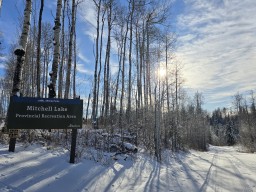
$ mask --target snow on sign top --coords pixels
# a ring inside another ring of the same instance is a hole
[[[10,101],[10,105],[8,115],[8,119],[7,128],[10,129],[59,129],[82,128],[83,101],[79,99],[49,99],[41,98],[21,97],[13,96]]]

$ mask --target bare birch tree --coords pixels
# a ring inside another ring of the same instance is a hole
[[[41,76],[41,68],[40,64],[41,65],[40,61],[41,53],[41,36],[42,16],[44,5],[44,0],[41,0],[41,5],[39,15],[38,26],[37,49],[37,63],[36,61],[37,69],[37,97],[40,97],[41,93],[41,88],[40,90],[41,84],[41,80],[40,82]]]
[[[68,60],[67,67],[66,78],[66,82],[64,98],[68,98],[69,97],[70,87],[70,82],[71,70],[72,60],[73,52],[72,54],[73,46],[74,31],[75,25],[75,9],[76,5],[75,4],[75,0],[72,0],[72,4],[71,21],[70,31],[69,40],[69,47]]]
[[[18,96],[20,95],[21,83],[22,77],[21,77],[24,61],[24,57],[26,56],[26,52],[28,37],[30,29],[30,20],[32,9],[32,1],[30,0],[26,0],[26,3],[24,13],[23,27],[19,43],[19,45],[15,50],[14,52],[17,57],[15,70],[14,73],[12,91],[12,95],[16,95]],[[9,151],[10,151],[14,152],[15,148],[16,138],[10,138],[9,147]]]
[[[74,25],[74,47],[73,45],[74,53],[74,57],[73,55],[74,60],[73,73],[73,98],[76,98],[77,97],[76,92],[76,80],[77,64],[77,43],[76,39],[77,41],[76,28],[76,21],[77,17],[76,19],[77,8],[78,4],[75,5],[75,11],[74,9],[75,14]]]
[[[58,69],[58,65],[60,57],[60,31],[61,23],[60,23],[62,4],[62,0],[58,0],[57,2],[57,6],[55,19],[54,34],[54,53],[52,65],[52,70],[50,73],[50,84],[48,85],[49,91],[49,98],[54,98],[56,95],[56,85]]]
[[[132,72],[132,54],[133,36],[133,18],[135,7],[135,2],[134,0],[130,0],[129,5],[129,9],[130,25],[129,36],[130,34],[129,53],[129,64],[128,85],[128,97],[127,114],[127,119],[128,125],[130,122],[131,104],[131,94],[132,84],[131,80]]]
[[[30,28],[30,20],[32,9],[32,0],[26,0],[25,10],[24,11],[24,15],[23,28],[19,43],[19,47],[16,48],[14,52],[17,57],[16,67],[15,69],[13,82],[12,95],[15,95],[20,94],[21,79],[21,75],[23,67],[24,59],[26,52],[28,37],[29,32]]]
[[[65,56],[65,13],[67,2],[67,0],[64,0],[64,2],[62,12],[62,20],[61,37],[62,35],[61,44],[61,58],[59,72],[58,89],[58,97],[61,98],[62,98],[63,90],[63,77],[64,69],[63,71]]]
[[[96,7],[97,17],[96,34],[96,40],[95,45],[96,43],[95,54],[95,63],[94,76],[93,93],[92,110],[92,117],[94,124],[93,124],[95,129],[96,123],[97,111],[96,113],[98,106],[98,97],[98,91],[97,84],[99,87],[99,76],[97,79],[97,74],[98,74],[100,77],[100,72],[99,75],[98,73],[99,54],[99,38],[100,24],[100,20],[101,4],[101,0],[99,0],[97,3],[96,0],[93,0]]]

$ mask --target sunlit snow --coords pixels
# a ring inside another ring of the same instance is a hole
[[[69,151],[59,148],[48,149],[39,145],[33,145],[25,146],[19,143],[16,147],[16,152],[12,153],[8,151],[8,145],[0,145],[0,192],[17,192],[21,191],[32,192],[42,192],[55,191],[53,192],[74,191],[93,191],[97,192],[104,191],[170,191],[181,192],[188,191],[192,192],[207,191],[256,191],[256,154],[238,153],[235,147],[217,147],[211,146],[209,152],[202,152],[194,151],[173,153],[169,151],[164,152],[162,163],[156,162],[153,158],[141,151],[134,156],[120,155],[116,159],[111,159],[104,164],[88,159],[88,157],[81,157],[76,164],[72,164],[68,163],[69,157]]]

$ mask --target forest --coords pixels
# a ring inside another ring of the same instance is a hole
[[[110,146],[117,135],[122,143],[128,140],[127,144],[145,149],[161,161],[162,151],[169,149],[173,151],[192,149],[206,151],[209,144],[222,146],[240,144],[249,152],[256,152],[256,112],[254,92],[249,90],[251,94],[244,95],[238,92],[234,94],[231,108],[217,108],[213,111],[207,111],[204,107],[204,94],[198,91],[191,96],[184,87],[183,64],[175,59],[176,35],[172,27],[171,1],[165,0],[94,0],[90,2],[94,7],[96,23],[92,23],[95,28],[93,50],[88,50],[94,57],[94,69],[93,74],[88,80],[91,87],[88,95],[79,95],[77,89],[77,57],[79,50],[77,43],[77,15],[85,0],[57,0],[53,22],[44,21],[44,11],[46,0],[26,0],[24,13],[20,19],[19,34],[15,44],[11,45],[6,58],[4,76],[0,80],[1,101],[0,110],[1,120],[5,119],[7,114],[10,96],[75,99],[79,97],[84,100],[84,127],[79,133],[79,144],[80,148],[93,147],[99,149],[110,150]],[[40,140],[67,146],[67,141],[71,136],[71,130],[38,130],[20,130],[18,141],[31,143]],[[1,141],[8,142],[5,126],[0,134]],[[111,62],[112,57],[116,59],[118,65],[115,74],[110,69],[114,66]],[[0,43],[0,55],[4,48]],[[84,86],[80,83],[80,88],[89,89]],[[0,35],[0,42],[4,40]]]

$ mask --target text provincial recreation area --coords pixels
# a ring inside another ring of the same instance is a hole
[[[67,115],[69,114],[64,115],[56,114],[58,115],[53,114],[55,115],[43,114],[20,114],[16,113],[16,118],[39,118],[37,119],[45,118],[52,119],[50,118],[57,119],[64,119],[66,118],[71,119],[75,119],[76,117],[76,115]]]

